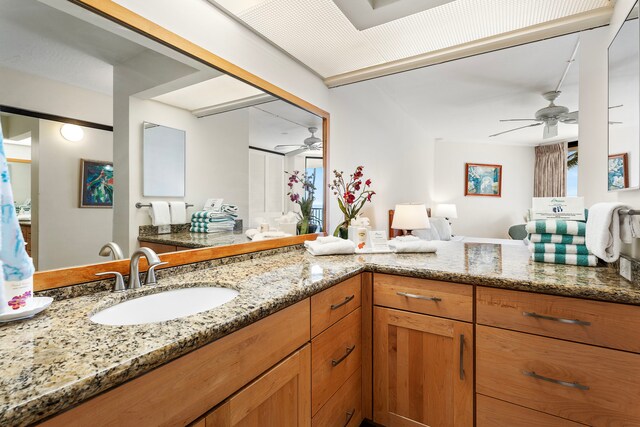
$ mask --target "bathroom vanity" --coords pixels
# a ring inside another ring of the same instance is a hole
[[[0,425],[25,425],[42,422],[46,425],[236,425],[267,417],[279,425],[358,426],[364,417],[384,425],[527,426],[619,425],[640,423],[640,411],[635,403],[640,392],[640,287],[621,278],[613,269],[531,263],[525,246],[473,245],[449,241],[435,254],[314,257],[297,248],[278,253],[265,252],[162,270],[157,290],[141,289],[142,293],[193,286],[218,286],[236,289],[240,295],[221,307],[189,317],[156,324],[113,327],[91,323],[88,315],[136,295],[137,291],[121,294],[61,288],[52,307],[34,319],[4,326],[0,331],[0,363],[4,372],[0,385],[5,400],[0,407]]]

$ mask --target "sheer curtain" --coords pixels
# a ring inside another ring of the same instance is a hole
[[[533,192],[534,197],[564,197],[566,193],[567,161],[567,152],[566,143],[562,143],[539,146],[535,147],[534,191]]]

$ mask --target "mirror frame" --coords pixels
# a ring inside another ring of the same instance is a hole
[[[66,0],[79,6],[201,62],[322,118],[323,144],[323,160],[325,171],[329,170],[329,135],[330,113],[251,73],[153,22],[110,0]],[[316,234],[296,236],[257,242],[251,242],[234,245],[206,248],[161,254],[160,258],[168,264],[162,267],[167,268],[221,258],[300,244],[307,240],[317,238]],[[115,271],[128,275],[129,259],[121,260],[38,272],[34,273],[34,290],[39,291],[96,281],[96,272]],[[325,190],[323,221],[325,228],[328,223],[329,192]],[[324,186],[328,186],[329,173],[324,173]],[[142,260],[141,272],[147,269],[146,260]]]

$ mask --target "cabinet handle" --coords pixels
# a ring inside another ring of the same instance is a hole
[[[441,301],[441,298],[437,297],[430,297],[414,294],[403,292],[397,292],[396,294],[400,296],[403,296],[409,298],[425,300],[437,302]]]
[[[586,326],[590,326],[591,324],[590,322],[574,319],[567,319],[549,316],[543,315],[538,314],[534,312],[522,312],[523,316],[527,317],[531,317],[539,319],[554,321],[566,324],[572,324]]]
[[[333,304],[330,306],[331,310],[335,310],[342,306],[346,305],[348,303],[352,300],[354,299],[355,295],[350,295],[352,296],[345,297],[345,299],[341,302],[337,304]]]
[[[346,417],[347,415],[346,421],[344,425],[344,427],[347,427],[355,413],[355,408],[351,410],[346,412]]]
[[[464,363],[464,353],[465,341],[464,334],[461,334],[460,337],[459,358],[460,367],[459,368],[459,374],[460,380],[464,380],[465,378]]]
[[[332,367],[334,367],[338,365],[348,357],[352,352],[355,349],[356,345],[354,344],[353,346],[349,347],[347,347],[346,352],[345,354],[338,359],[332,359],[331,363],[332,365]]]
[[[585,391],[590,389],[590,387],[581,384],[576,382],[570,382],[558,380],[540,375],[532,371],[521,371],[525,375],[537,379],[572,388],[576,388]]]

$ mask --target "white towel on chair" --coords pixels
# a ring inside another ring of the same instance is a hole
[[[165,225],[169,225],[171,222],[171,218],[170,214],[169,205],[166,201],[151,201],[151,207],[149,210],[149,214],[151,217],[152,225],[156,226]]]
[[[348,240],[337,238],[328,240],[327,238],[320,241],[305,241],[304,244],[307,249],[307,251],[316,256],[326,255],[353,254],[355,253],[355,243],[350,240]],[[332,235],[327,237],[333,237]]]
[[[186,203],[178,201],[169,202],[171,224],[184,224],[188,222],[187,220]]]
[[[589,251],[601,259],[607,262],[613,262],[618,260],[622,242],[631,243],[631,223],[629,215],[620,215],[619,210],[629,208],[621,203],[597,203],[590,208],[587,222],[586,233],[586,245]]]

